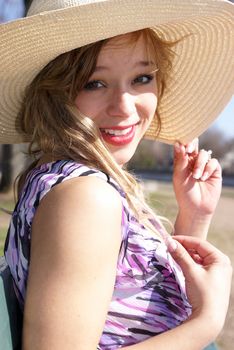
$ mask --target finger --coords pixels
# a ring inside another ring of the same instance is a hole
[[[185,145],[185,149],[187,153],[191,154],[192,153],[198,154],[199,145],[199,141],[198,138],[193,139],[192,141]]]
[[[178,166],[179,167],[181,171],[183,169],[187,166],[188,162],[188,158],[185,150],[185,146],[178,142],[177,141],[174,145],[174,168],[175,170]]]
[[[192,258],[197,264],[202,265],[203,265],[204,261],[197,253],[188,251],[188,252]]]
[[[185,148],[186,147],[179,142],[177,140],[174,145],[174,152],[175,156],[179,156],[178,155],[180,156],[185,154],[186,153]]]
[[[205,166],[206,168],[207,163],[210,159],[210,154],[209,152],[204,150],[200,150],[194,164],[193,171],[193,178],[197,179],[197,180],[201,178],[204,172]]]
[[[196,237],[186,236],[181,236],[177,235],[172,237],[177,241],[187,250],[192,251],[195,253],[203,260],[204,264],[209,263],[222,262],[222,260],[226,260],[227,256],[225,255],[218,249],[210,243],[208,241],[202,240]]]
[[[220,165],[217,159],[213,158],[210,160],[209,160],[205,167],[202,175],[201,178],[202,181],[205,181],[212,176],[215,176],[217,178],[221,178],[222,174],[221,166]]]
[[[167,248],[170,253],[176,262],[179,264],[185,275],[185,276],[191,274],[193,270],[194,266],[195,263],[190,255],[183,246],[183,245],[171,238],[169,238],[166,243],[167,244]]]

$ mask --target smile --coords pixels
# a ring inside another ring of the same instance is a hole
[[[107,134],[119,136],[120,135],[125,135],[129,133],[131,131],[132,127],[132,126],[125,129],[121,130],[107,129],[102,129],[101,132],[105,132]]]
[[[103,140],[108,143],[117,146],[122,146],[130,143],[133,139],[135,135],[136,127],[136,125],[131,125],[133,126],[123,127],[106,128],[102,128],[100,129],[102,136]]]

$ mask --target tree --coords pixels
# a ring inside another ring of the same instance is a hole
[[[166,172],[170,171],[172,167],[172,147],[168,145],[158,142],[146,140],[143,140],[139,146],[136,152],[133,157],[130,161],[128,165],[128,169],[141,170],[154,170]]]
[[[29,8],[32,1],[33,0],[24,0],[26,12],[27,12],[28,8]]]
[[[221,160],[229,149],[230,148],[229,141],[221,130],[214,128],[210,128],[212,129],[208,129],[205,133],[203,133],[199,139],[199,143],[200,149],[204,149],[209,150],[210,148],[213,152],[212,156],[218,159]]]

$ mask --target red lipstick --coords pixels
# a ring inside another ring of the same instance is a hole
[[[109,128],[102,128],[100,129],[102,136],[103,140],[108,143],[117,146],[121,146],[129,144],[133,139],[135,135],[136,127],[136,123],[135,125],[127,126],[117,126]],[[123,131],[124,132],[122,134],[121,131]],[[115,134],[114,131],[117,131]]]

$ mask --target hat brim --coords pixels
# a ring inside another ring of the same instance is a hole
[[[117,1],[104,1],[47,12],[10,22],[0,26],[0,124],[1,131],[0,143],[18,143],[30,141],[30,137],[19,133],[16,117],[21,104],[25,88],[45,65],[60,54],[93,42],[148,27],[155,27],[160,37],[170,41],[174,41],[186,37],[174,47],[176,55],[173,63],[173,79],[169,81],[168,87],[160,103],[159,110],[162,121],[161,131],[157,138],[165,143],[172,143],[176,140],[186,143],[203,132],[219,114],[231,98],[234,89],[233,68],[234,47],[233,28],[234,7],[230,2],[209,0],[196,2],[192,1],[146,0],[121,0]],[[145,136],[151,139],[155,139],[157,126],[155,120],[148,130]]]

